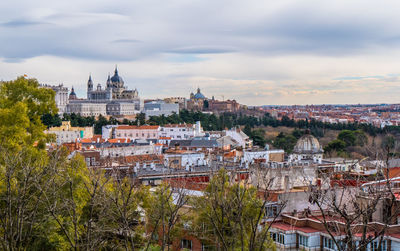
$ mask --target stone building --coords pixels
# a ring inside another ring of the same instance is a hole
[[[235,101],[237,100],[231,100],[221,101],[213,99],[209,100],[208,101],[208,107],[207,109],[211,111],[226,112],[235,112],[239,111],[240,107],[240,104]]]
[[[61,126],[59,127],[52,127],[48,129],[45,133],[50,134],[55,134],[56,136],[56,143],[59,145],[65,143],[77,142],[84,138],[89,138],[93,137],[93,133],[94,133],[93,127],[72,127],[70,121],[63,121]]]
[[[134,115],[140,112],[143,108],[143,101],[139,98],[137,89],[131,90],[127,89],[124,84],[125,84],[121,76],[119,76],[117,67],[112,77],[109,75],[106,82],[106,86],[104,89],[99,83],[94,89],[94,82],[90,74],[87,84],[87,99],[78,99],[73,89],[71,91],[66,111],[68,114],[74,113],[86,116],[112,115],[115,116]]]
[[[190,94],[190,98],[187,102],[187,108],[190,110],[202,110],[204,106],[204,103],[207,99],[201,92],[199,87],[196,94],[192,93]]]
[[[292,162],[304,160],[311,160],[315,162],[321,163],[322,161],[323,155],[323,151],[322,147],[319,142],[315,137],[310,134],[305,134],[298,140],[294,148],[293,152],[289,157],[289,161]]]
[[[171,103],[166,103],[165,101],[159,100],[155,100],[157,101],[152,101],[144,103],[144,111],[146,115],[146,118],[149,118],[151,116],[159,116],[163,115],[165,116],[169,116],[175,113],[175,114],[179,114],[179,104]]]

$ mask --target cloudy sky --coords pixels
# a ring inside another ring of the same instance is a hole
[[[128,88],[138,88],[140,95],[145,98],[176,96],[187,96],[199,86],[207,97],[234,99],[249,105],[282,104],[361,103],[400,103],[400,1],[337,0],[333,1],[240,0],[76,0],[60,1],[28,0],[0,1],[0,80],[10,80],[24,74],[36,78],[43,83],[55,84],[62,83],[69,87],[74,86],[79,96],[85,96],[87,77],[91,73],[95,83],[105,84],[108,73],[112,73],[116,64]]]

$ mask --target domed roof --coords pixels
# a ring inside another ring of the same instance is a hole
[[[200,87],[199,89],[198,87],[197,92],[194,96],[195,99],[205,99],[205,97],[200,91]]]
[[[115,76],[111,77],[111,82],[116,83],[123,83],[123,79],[118,75],[118,71],[116,66],[114,75]]]
[[[75,94],[74,89],[73,86],[69,95],[69,98],[70,100],[77,99],[76,92]]]
[[[298,140],[294,148],[294,150],[293,152],[298,154],[323,153],[323,150],[317,139],[313,136],[309,134],[305,134]]]
[[[73,86],[70,93],[70,95],[75,96],[76,96],[76,92],[75,94]]]

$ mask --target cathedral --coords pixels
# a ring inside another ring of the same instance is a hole
[[[109,74],[106,83],[106,88],[102,89],[101,83],[97,85],[96,89],[94,89],[94,85],[90,74],[89,79],[87,85],[87,99],[92,101],[115,100],[123,100],[127,101],[137,99],[138,97],[138,93],[137,89],[133,90],[129,90],[124,87],[124,82],[122,78],[118,74],[118,70],[116,66],[114,73],[114,77],[113,75],[111,78]]]
[[[66,112],[70,114],[74,113],[84,116],[97,116],[101,115],[106,116],[106,115],[119,116],[134,115],[140,112],[143,108],[143,101],[139,97],[137,89],[130,90],[125,87],[123,79],[119,76],[117,66],[112,77],[109,75],[106,82],[105,88],[102,87],[100,83],[95,87],[92,77],[90,74],[87,84],[87,99],[78,99],[72,87],[66,107]]]

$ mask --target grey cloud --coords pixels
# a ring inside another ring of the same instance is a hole
[[[44,22],[40,22],[25,20],[11,20],[13,21],[3,22],[5,23],[0,23],[0,26],[14,28],[30,26],[38,25],[42,25],[51,24],[49,23]]]
[[[111,41],[111,43],[138,43],[142,42],[142,41],[134,39],[119,39]]]
[[[277,55],[295,53],[317,55],[323,54],[333,56],[364,53],[372,46],[397,46],[400,42],[396,27],[397,18],[393,13],[391,19],[379,19],[372,9],[370,16],[360,16],[358,8],[336,9],[331,10],[323,5],[314,3],[288,4],[271,11],[255,0],[245,4],[226,4],[230,1],[221,1],[212,6],[202,1],[184,4],[173,1],[169,4],[153,1],[145,2],[133,1],[128,3],[103,3],[92,6],[85,4],[80,8],[65,6],[56,6],[53,14],[34,18],[29,16],[29,9],[22,9],[18,19],[2,22],[3,27],[19,27],[19,30],[8,31],[6,35],[11,39],[30,38],[23,43],[6,43],[0,36],[0,45],[10,53],[1,53],[6,57],[29,57],[43,55],[65,56],[98,60],[133,60],[166,52],[184,54],[212,54],[238,52],[266,55]],[[251,14],[258,5],[266,10]],[[31,46],[31,41],[39,43],[43,46]],[[265,6],[271,5],[271,9],[277,4],[265,2]],[[16,7],[11,2],[8,7]],[[75,5],[73,0],[70,5]]]
[[[192,54],[211,54],[226,53],[235,52],[236,50],[235,48],[227,46],[188,46],[186,47],[174,48],[168,51],[168,52],[173,53]]]

